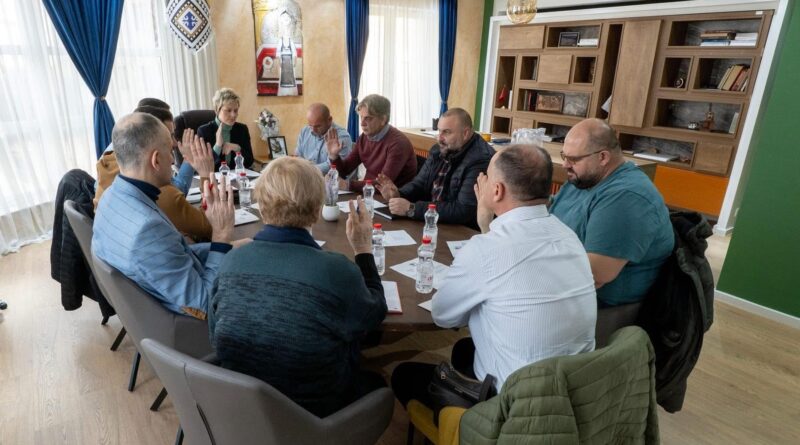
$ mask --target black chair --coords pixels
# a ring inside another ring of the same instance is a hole
[[[417,174],[420,172],[424,165],[427,160],[427,157],[424,157],[417,154],[416,156],[417,164]]]
[[[196,132],[199,127],[213,120],[217,114],[212,110],[189,110],[181,113],[174,118],[175,130],[175,138],[180,141],[186,128],[190,128]],[[182,156],[178,150],[175,150],[176,165],[181,165],[183,160]]]

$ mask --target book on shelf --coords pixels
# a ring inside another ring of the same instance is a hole
[[[580,47],[597,47],[599,44],[599,39],[597,38],[582,38],[578,41],[577,46]]]
[[[754,40],[734,40],[730,41],[729,46],[738,47],[755,47],[758,41]]]
[[[714,46],[712,47],[721,46],[729,46],[730,44],[730,40],[724,39],[714,39],[710,40],[702,40],[700,44],[701,47],[707,47]]]
[[[731,66],[729,74],[722,85],[719,89],[726,91],[730,91],[732,86],[745,67],[746,66],[737,64]]]
[[[700,38],[704,40],[707,39],[727,39],[729,40],[734,38],[737,34],[734,30],[708,30],[700,34]]]
[[[651,153],[639,152],[632,155],[635,157],[655,161],[664,162],[668,162],[679,158],[675,155],[660,153]]]
[[[741,83],[744,82],[749,71],[749,66],[741,64],[736,64],[730,66],[722,76],[717,86],[717,89],[725,91],[741,91]]]
[[[740,73],[732,85],[730,89],[732,91],[744,91],[744,87],[746,81],[749,76],[750,72],[750,67],[745,67]]]

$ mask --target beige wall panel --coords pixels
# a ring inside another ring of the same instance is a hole
[[[535,49],[542,48],[544,36],[545,27],[540,25],[528,25],[526,26],[504,26],[500,28],[499,49],[503,50],[508,49]]]
[[[479,0],[460,0],[458,7],[458,30],[457,28],[454,62],[448,106],[452,108],[457,107],[464,108],[474,119],[474,112],[479,71],[481,39],[483,20],[483,2]],[[436,51],[436,47],[432,45],[429,50]]]
[[[623,31],[620,52],[614,84],[613,97],[609,122],[613,125],[621,125],[635,127],[643,127],[648,94],[658,42],[659,32],[661,23],[658,19],[650,21],[632,21],[626,22]]]

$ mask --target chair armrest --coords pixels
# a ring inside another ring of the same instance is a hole
[[[391,390],[387,388],[379,388],[335,413],[321,420],[323,428],[327,431],[326,436],[332,438],[337,443],[374,443],[389,425],[394,411],[394,396]]]
[[[439,414],[439,426],[438,445],[458,445],[459,441],[459,430],[461,418],[466,411],[466,408],[456,407],[444,407]]]

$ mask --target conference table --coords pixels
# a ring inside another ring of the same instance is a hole
[[[386,247],[385,272],[381,278],[385,281],[396,281],[401,303],[402,313],[398,314],[388,313],[383,324],[383,331],[408,332],[439,329],[433,322],[430,312],[417,305],[431,299],[435,290],[427,295],[416,292],[414,280],[391,269],[390,267],[417,258],[417,248],[421,242],[423,222],[394,216],[392,221],[375,213],[373,221],[382,224],[384,231],[404,230],[416,241],[415,245]],[[312,227],[312,234],[315,240],[325,241],[324,250],[342,253],[353,261],[354,255],[345,232],[348,214],[341,211],[338,220],[332,223],[321,219]],[[447,266],[451,265],[453,258],[446,241],[460,241],[467,240],[479,232],[467,227],[458,225],[439,224],[437,243],[434,260]],[[263,226],[260,221],[235,226],[234,239],[251,238],[257,234]],[[356,194],[340,195],[340,202],[356,198]],[[377,210],[388,215],[388,207]],[[247,210],[258,216],[258,210],[252,208]]]

